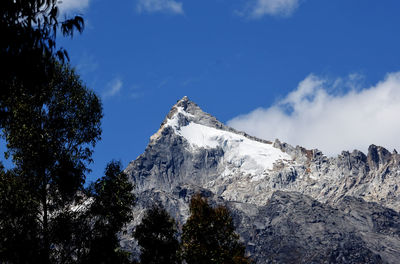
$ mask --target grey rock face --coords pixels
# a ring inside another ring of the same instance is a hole
[[[247,241],[248,249],[256,263],[397,263],[400,256],[398,246],[400,242],[398,234],[399,228],[399,214],[393,210],[385,208],[375,203],[368,203],[363,200],[352,197],[344,197],[337,208],[327,204],[321,203],[310,197],[296,192],[290,192],[276,191],[265,206],[253,208],[254,214],[243,214],[243,205],[237,206],[230,204],[230,208],[234,208],[233,211],[238,220],[242,237]]]
[[[398,212],[400,208],[400,196],[398,190],[400,171],[400,155],[371,144],[367,156],[360,151],[344,152],[334,158],[327,157],[319,150],[308,150],[299,146],[294,147],[278,140],[271,142],[255,138],[226,126],[210,115],[204,112],[194,103],[185,97],[174,105],[159,129],[151,138],[145,152],[129,164],[126,171],[135,185],[139,203],[135,210],[135,220],[129,228],[133,228],[139,223],[144,210],[153,202],[161,202],[182,226],[188,216],[188,203],[193,192],[202,192],[214,203],[226,204],[232,212],[240,234],[247,247],[248,252],[257,263],[396,263],[400,256],[400,218]],[[122,243],[126,248],[135,245],[130,237],[124,236]]]

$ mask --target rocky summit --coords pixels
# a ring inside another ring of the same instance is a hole
[[[151,138],[145,151],[125,169],[135,186],[138,204],[134,210],[135,220],[128,228],[133,229],[140,221],[145,209],[155,202],[161,202],[181,226],[189,216],[188,203],[192,194],[199,192],[208,197],[212,203],[227,205],[231,211],[238,231],[246,247],[247,252],[256,263],[400,263],[400,195],[398,188],[400,181],[400,155],[395,151],[391,152],[382,147],[371,145],[367,154],[355,150],[351,152],[344,151],[336,157],[327,157],[318,149],[309,150],[299,146],[294,147],[278,140],[272,142],[256,138],[224,125],[214,117],[204,112],[185,96],[175,104],[162,123],[160,128]],[[127,235],[123,235],[121,244],[125,247],[137,252],[134,241]]]

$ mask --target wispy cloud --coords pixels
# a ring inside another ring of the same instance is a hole
[[[268,108],[259,108],[246,115],[239,116],[229,121],[228,125],[252,135],[271,140],[278,138],[293,145],[300,145],[310,148],[318,148],[328,155],[337,155],[343,150],[359,149],[365,152],[370,144],[377,144],[391,149],[395,148],[400,149],[400,144],[398,137],[400,130],[399,116],[400,110],[400,72],[387,74],[385,79],[373,86],[368,88],[360,89],[357,75],[353,75],[348,78],[331,81],[313,75],[309,76],[298,85],[297,89],[287,95],[284,99]],[[332,93],[339,90],[342,92]]]
[[[129,88],[129,93],[128,91],[129,97],[129,98],[134,99],[138,99],[144,96],[144,94],[143,90],[142,90],[140,85],[135,84],[133,85]]]
[[[143,12],[152,13],[159,12],[163,13],[178,14],[184,14],[183,5],[181,2],[178,2],[174,0],[138,0],[137,5],[137,11],[140,13],[145,13]]]
[[[115,78],[115,79],[108,83],[107,88],[102,94],[102,98],[104,99],[115,96],[115,95],[119,94],[122,88],[123,84],[122,80],[118,78]]]
[[[61,13],[67,13],[73,11],[77,11],[81,12],[88,8],[89,4],[90,4],[90,0],[63,0],[61,1],[60,1],[58,6],[60,10]]]
[[[293,13],[299,6],[301,0],[249,0],[246,7],[243,11],[237,12],[240,15],[256,19],[260,18],[267,15],[272,16],[280,16],[287,17],[293,14]]]
[[[173,77],[171,76],[169,76],[165,78],[158,84],[157,89],[160,89],[166,86],[170,81]]]
[[[80,56],[78,60],[78,64],[77,64],[76,68],[80,74],[87,75],[87,74],[95,72],[99,67],[99,64],[95,57],[95,56],[92,55],[87,53],[88,52],[83,52]]]

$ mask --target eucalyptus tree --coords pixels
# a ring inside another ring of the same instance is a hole
[[[102,105],[95,93],[87,89],[76,73],[68,64],[68,53],[56,45],[57,34],[72,37],[75,31],[82,32],[85,23],[81,16],[59,19],[59,0],[1,0],[0,6],[0,134],[7,143],[6,158],[11,158],[14,168],[7,171],[0,165],[0,263],[82,263],[89,259],[93,252],[108,252],[109,257],[124,255],[118,248],[116,234],[131,217],[128,211],[133,204],[132,187],[126,176],[117,172],[117,166],[108,165],[105,176],[97,182],[92,189],[88,190],[84,187],[85,178],[96,142],[100,139],[101,131]],[[105,246],[94,242],[106,238],[112,238],[112,242]],[[121,195],[121,199],[110,196],[110,192]]]
[[[92,161],[91,157],[95,144],[100,138],[101,131],[100,122],[102,115],[102,107],[98,97],[84,86],[76,73],[67,65],[63,65],[53,61],[54,70],[46,88],[39,93],[31,94],[24,92],[24,87],[15,84],[12,91],[13,96],[4,99],[9,113],[3,123],[3,134],[7,143],[7,155],[11,157],[15,167],[15,178],[24,183],[25,192],[29,193],[29,198],[33,200],[36,207],[36,221],[39,225],[40,249],[41,263],[48,263],[51,259],[51,248],[55,248],[51,242],[56,233],[52,231],[52,222],[58,217],[76,200],[84,189],[85,174],[88,170],[87,166]]]
[[[2,0],[0,3],[0,30],[1,34],[0,41],[0,128],[4,120],[4,116],[9,113],[5,99],[15,94],[15,86],[18,86],[20,91],[26,94],[37,94],[48,88],[47,83],[52,74],[53,69],[52,62],[56,56],[60,61],[68,60],[68,53],[62,48],[56,47],[56,42],[57,32],[65,36],[73,36],[74,32],[82,32],[84,27],[84,19],[80,16],[66,17],[60,20],[59,17],[59,0]]]

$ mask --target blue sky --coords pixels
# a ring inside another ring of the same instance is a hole
[[[178,0],[123,0],[117,1],[95,0],[64,0],[61,6],[63,14],[83,14],[87,25],[82,35],[75,35],[73,39],[58,39],[58,45],[68,49],[72,64],[80,74],[84,83],[102,97],[104,112],[102,140],[96,146],[89,182],[101,176],[107,162],[113,159],[121,160],[124,166],[143,152],[152,134],[156,131],[173,104],[185,95],[221,121],[257,136],[272,140],[278,138],[291,144],[321,149],[329,155],[339,154],[341,150],[361,149],[365,151],[371,143],[383,145],[391,150],[400,144],[397,139],[400,129],[397,116],[400,111],[400,18],[400,1],[392,0],[381,1],[371,0],[206,0],[200,1]]]

